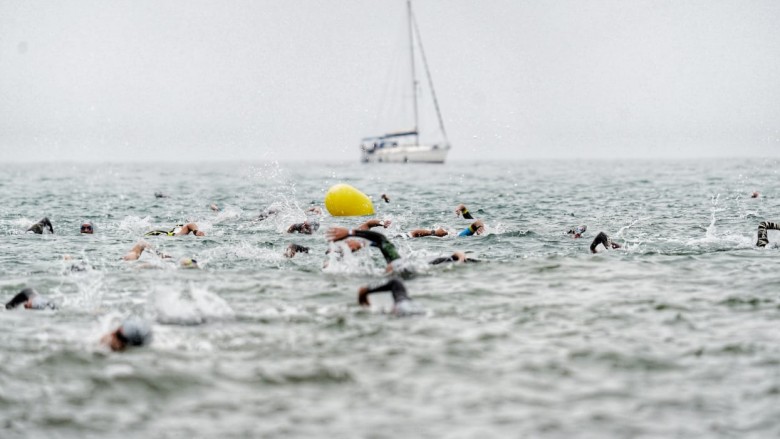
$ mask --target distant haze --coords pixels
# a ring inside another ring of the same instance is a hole
[[[377,107],[391,70],[391,55],[403,47],[405,2],[401,0],[285,1],[4,1],[0,2],[0,162],[47,160],[99,161],[150,160],[359,160],[359,138],[383,133]],[[540,158],[663,158],[780,156],[780,1],[616,1],[420,0],[413,3],[451,143],[451,160],[486,160]]]

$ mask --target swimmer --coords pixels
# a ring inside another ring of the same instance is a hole
[[[369,230],[372,228],[381,226],[387,229],[391,224],[391,220],[387,219],[383,220],[371,219],[359,225],[355,230]],[[354,252],[364,247],[363,241],[356,239],[346,239],[345,242],[350,251]],[[339,248],[335,250],[340,253],[342,249]],[[332,252],[329,248],[326,252],[326,254]]]
[[[169,197],[161,192],[155,192],[154,194],[155,198],[167,198]]]
[[[307,209],[306,212],[307,215],[322,215],[322,211],[320,208],[316,206],[312,206]]]
[[[121,325],[115,330],[105,335],[101,339],[101,343],[107,346],[113,351],[123,351],[127,346],[135,347],[147,345],[152,341],[152,332],[148,323],[144,320],[137,317],[129,317],[123,321]]]
[[[292,233],[297,232],[303,234],[312,234],[319,229],[319,222],[306,220],[302,223],[297,223],[292,225],[288,228],[287,233]]]
[[[448,235],[448,231],[440,227],[436,229],[417,229],[411,230],[408,234],[408,236],[413,238],[430,236],[443,237]]]
[[[141,240],[132,247],[131,250],[122,257],[122,260],[127,261],[131,261],[138,260],[145,249],[151,249],[152,247],[148,242]]]
[[[187,235],[191,233],[196,236],[205,236],[204,232],[199,230],[197,224],[193,223],[187,223],[189,224],[180,225],[170,230],[155,230],[145,233],[144,236],[182,236]]]
[[[621,245],[612,241],[610,237],[603,232],[599,232],[593,241],[590,246],[590,250],[593,254],[597,253],[596,247],[601,244],[607,249],[617,249],[621,248]]]
[[[46,216],[38,222],[30,227],[25,231],[32,232],[36,234],[43,234],[44,230],[48,230],[50,234],[54,234],[53,227],[50,221]]]
[[[485,230],[483,222],[480,220],[475,220],[470,226],[459,233],[458,236],[471,236],[475,234],[480,236]]]
[[[31,288],[25,288],[11,299],[5,306],[6,309],[13,309],[22,304],[25,309],[43,310],[47,308],[52,309],[56,308],[54,304],[50,302]]]
[[[772,222],[767,221],[763,221],[758,224],[757,240],[756,247],[765,247],[769,243],[767,230],[770,229],[776,230],[780,230],[780,224]]]
[[[457,216],[463,216],[463,218],[468,219],[473,219],[473,217],[464,204],[459,204],[456,208],[455,212]]]
[[[572,238],[575,239],[581,238],[587,229],[587,225],[580,225],[574,229],[570,229],[567,233],[568,234],[573,235]]]
[[[371,242],[371,246],[379,248],[387,264],[386,269],[387,272],[397,271],[401,269],[398,265],[402,264],[402,259],[394,245],[381,233],[365,230],[349,229],[341,227],[333,227],[328,230],[326,236],[329,241],[334,242],[342,240],[351,237],[363,238]]]
[[[295,257],[293,256],[297,253],[309,253],[309,248],[307,247],[292,243],[288,245],[288,246],[284,253],[285,257],[290,258]]]
[[[380,198],[387,203],[390,203],[390,201],[389,197],[385,194],[383,193]]]
[[[758,198],[760,196],[759,192],[755,191],[753,193],[752,191],[751,198]]]
[[[373,293],[385,291],[391,291],[394,303],[392,313],[398,316],[417,314],[422,313],[422,310],[415,307],[402,281],[396,278],[392,278],[387,282],[381,285],[371,288],[367,286],[360,287],[358,291],[358,303],[362,306],[366,307],[371,306],[367,296]]]
[[[470,263],[479,262],[479,260],[468,258],[464,252],[460,251],[455,251],[451,256],[447,257],[440,257],[430,262],[431,265],[436,265],[444,263],[452,262],[457,263]]]
[[[275,208],[269,208],[264,212],[260,213],[255,219],[259,221],[262,221],[270,217],[279,213],[279,210]]]
[[[83,234],[93,234],[94,232],[94,226],[92,222],[90,221],[86,221],[81,224],[80,229],[80,233]]]
[[[181,258],[179,261],[179,266],[180,268],[189,269],[196,269],[200,268],[197,261],[193,258],[185,257],[186,258]]]
[[[212,211],[216,212],[220,212],[221,210],[215,203],[211,203],[209,207]]]

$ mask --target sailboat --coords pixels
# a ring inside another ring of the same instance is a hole
[[[414,120],[411,129],[398,132],[393,132],[378,136],[362,138],[361,142],[362,162],[399,163],[444,163],[450,148],[449,143],[428,67],[419,32],[412,10],[411,0],[407,0],[408,35],[411,66],[411,84]],[[420,143],[419,121],[418,88],[419,83],[416,77],[415,54],[415,41],[418,46],[437,117],[442,138],[439,142]]]

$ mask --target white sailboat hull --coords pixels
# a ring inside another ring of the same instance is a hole
[[[444,163],[449,151],[449,145],[442,146],[438,145],[401,145],[391,147],[372,149],[362,148],[362,161],[369,163]]]

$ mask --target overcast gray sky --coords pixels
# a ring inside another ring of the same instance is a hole
[[[402,43],[404,0],[174,1],[49,1],[1,0],[0,5],[0,161],[39,160],[279,160],[358,160],[360,137],[381,134],[378,105],[385,91],[394,54]],[[419,0],[413,3],[451,143],[450,159],[592,158],[762,156],[780,156],[780,1],[620,1]]]

